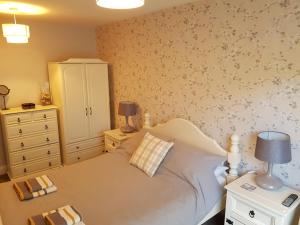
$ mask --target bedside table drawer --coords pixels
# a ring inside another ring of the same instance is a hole
[[[231,210],[228,212],[231,218],[232,218],[243,223],[240,224],[251,225],[274,225],[275,223],[275,216],[268,214],[268,211],[258,207],[252,203],[248,203],[240,199],[236,196],[229,194],[227,201],[230,201],[227,203],[231,205]]]
[[[113,139],[114,138],[112,138],[105,136],[105,149],[108,151],[117,149],[121,144],[121,142]]]

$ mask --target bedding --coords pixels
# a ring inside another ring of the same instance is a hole
[[[127,142],[121,149],[80,163],[50,171],[48,175],[58,188],[58,191],[50,195],[23,202],[19,201],[12,187],[12,182],[0,184],[0,212],[4,225],[26,225],[28,217],[40,214],[65,205],[72,205],[79,211],[86,225],[160,225],[164,224],[177,225],[196,225],[223,196],[223,188],[218,184],[213,171],[225,158],[219,156],[211,155],[193,148],[177,142],[166,157],[164,162],[152,178],[148,176],[142,171],[129,164],[133,145]],[[124,151],[126,145],[128,149]]]

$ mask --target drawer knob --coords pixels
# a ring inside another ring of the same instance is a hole
[[[24,171],[25,174],[27,171],[27,169],[25,167],[23,171]]]
[[[226,223],[230,224],[230,225],[234,224],[232,223],[234,222],[229,219],[226,219]]]
[[[24,156],[22,157],[25,162],[26,158],[26,157]]]
[[[50,163],[49,161],[49,167],[53,166],[52,165],[51,161]]]
[[[21,147],[24,147],[25,146],[23,142],[21,142],[20,146],[21,144]]]
[[[254,218],[255,214],[256,213],[252,210],[250,211],[249,212],[249,216],[252,218]]]
[[[78,157],[76,158],[79,160],[82,158]]]
[[[48,142],[51,140],[47,137],[46,140]]]
[[[112,146],[115,147],[115,143],[113,141]]]
[[[48,125],[45,125],[45,129],[47,130],[49,128]]]
[[[46,120],[47,116],[46,113],[45,115],[44,113],[43,118],[45,118]]]
[[[18,117],[17,120],[20,124],[21,120],[20,117],[19,119]]]
[[[79,149],[81,147],[77,146],[76,145],[76,149]]]
[[[22,129],[19,129],[19,134],[22,134]]]
[[[51,153],[49,149],[47,153],[49,156]]]

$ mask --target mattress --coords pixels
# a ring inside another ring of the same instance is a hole
[[[208,193],[207,189],[214,190],[222,190],[214,185],[218,185],[215,178],[210,181],[205,181],[200,186],[209,185],[206,189],[197,190],[189,181],[163,166],[152,179],[140,170],[128,164],[128,161],[130,156],[123,151],[119,150],[114,153],[110,153],[73,165],[60,168],[47,172],[47,174],[53,181],[58,188],[57,192],[33,200],[21,202],[17,197],[12,186],[14,182],[9,182],[0,184],[0,212],[3,221],[3,225],[23,225],[27,224],[27,218],[68,204],[74,206],[82,215],[86,225],[159,225],[163,224],[182,225],[193,225],[200,221],[212,207],[222,196],[221,192]],[[24,180],[24,178],[18,180]]]

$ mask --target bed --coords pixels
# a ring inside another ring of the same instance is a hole
[[[161,166],[156,175],[151,178],[146,175],[140,170],[128,164],[130,156],[123,148],[113,153],[104,155],[73,165],[53,170],[47,172],[58,188],[58,192],[32,200],[23,202],[19,201],[12,187],[14,181],[0,184],[0,213],[2,220],[0,216],[0,225],[27,225],[27,218],[68,204],[75,206],[83,216],[86,225],[157,225],[163,224],[180,225],[200,225],[223,209],[225,204],[224,188],[214,184],[215,179],[208,179],[207,185],[200,184],[203,188],[196,191],[194,186],[188,181],[170,171],[168,167]],[[182,119],[174,119],[150,129],[157,134],[168,136],[181,142],[207,151],[226,159],[228,153],[212,139],[203,134],[197,127],[190,122]],[[212,203],[209,199],[215,199]]]

